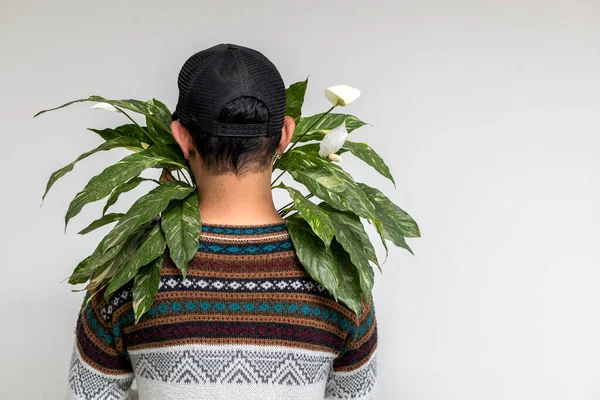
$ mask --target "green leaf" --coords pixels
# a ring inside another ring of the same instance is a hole
[[[286,189],[293,201],[296,208],[300,213],[301,217],[308,222],[313,231],[323,242],[327,248],[328,248],[334,235],[334,227],[326,212],[304,196],[301,192],[281,182],[280,184],[273,187],[278,188]]]
[[[149,138],[148,134],[145,129],[135,124],[126,124],[113,128],[109,128],[100,130],[98,129],[89,128],[87,129],[95,133],[96,133],[104,139],[109,140],[121,137],[128,137],[137,139],[141,142],[149,144],[152,144],[152,142]]]
[[[308,76],[306,80],[297,82],[289,86],[286,90],[286,108],[285,115],[292,117],[297,124],[301,115],[301,111],[304,101],[306,89],[307,88]]]
[[[86,158],[89,156],[99,152],[121,147],[130,148],[135,148],[139,150],[143,149],[139,140],[132,138],[124,137],[120,137],[105,142],[93,149],[82,154],[72,162],[69,164],[52,173],[47,183],[45,191],[42,197],[42,201],[44,200],[48,192],[55,182],[72,170],[77,162]]]
[[[153,146],[143,151],[127,156],[115,164],[106,168],[99,174],[93,177],[88,183],[83,190],[79,192],[71,202],[65,216],[65,232],[69,220],[78,214],[86,204],[100,200],[107,196],[118,186],[137,176],[143,171],[148,168],[184,167],[181,164],[165,156],[171,156],[172,150],[169,146]]]
[[[378,154],[365,142],[353,142],[346,139],[344,146],[346,148],[355,156],[374,168],[378,172],[382,175],[387,178],[393,183],[395,188],[395,182],[390,172],[389,168],[384,161],[382,157]]]
[[[389,255],[389,250],[387,246],[386,239],[386,235],[384,229],[383,224],[381,220],[372,218],[373,219],[369,219],[369,223],[371,223],[375,228],[380,237],[381,241],[382,244],[385,250],[385,257],[383,263],[385,263],[386,262]],[[381,267],[378,265],[381,272]]]
[[[97,246],[93,253],[77,265],[68,281],[71,284],[77,284],[86,282],[101,266],[106,264],[120,252],[124,245],[123,243],[110,249],[103,254],[102,249],[103,239]]]
[[[166,247],[166,243],[165,238],[159,223],[156,223],[137,249],[132,257],[114,277],[109,284],[104,294],[106,300],[108,300],[111,294],[116,291],[132,279],[141,267],[148,264],[163,254]]]
[[[74,285],[84,283],[88,281],[93,271],[90,271],[87,267],[89,261],[92,255],[90,255],[80,262],[76,267],[69,278],[68,283]]]
[[[360,278],[358,274],[356,266],[352,262],[349,255],[339,243],[334,239],[331,245],[331,250],[336,261],[339,279],[338,292],[339,299],[349,307],[359,318],[361,313],[361,295]]]
[[[291,142],[295,142],[300,138],[299,142],[303,142],[313,140],[322,140],[326,133],[342,124],[345,120],[347,132],[349,133],[367,124],[354,116],[346,114],[331,113],[327,115],[320,121],[319,120],[324,113],[320,113],[309,117],[300,118],[293,135]],[[306,132],[302,138],[299,137]],[[314,122],[316,125],[312,126]],[[305,132],[309,129],[311,131]]]
[[[133,99],[115,100],[107,99],[101,96],[94,95],[87,98],[71,101],[57,107],[40,111],[34,115],[34,118],[44,113],[60,109],[76,103],[92,101],[93,102],[105,102],[118,108],[121,113],[128,115],[119,109],[129,110],[143,115],[151,119],[153,124],[162,126],[163,131],[170,132],[170,114],[167,107],[162,103],[155,99],[145,102]],[[162,133],[158,136],[154,136],[154,143],[175,143],[175,139],[170,136],[163,136]]]
[[[149,106],[152,107],[153,115],[160,121],[162,125],[170,131],[170,127],[172,120],[171,116],[171,112],[165,104],[154,98],[148,101]]]
[[[286,219],[286,225],[299,260],[305,269],[313,279],[327,289],[334,297],[337,302],[338,289],[339,285],[338,268],[334,256],[330,250],[326,248],[322,240],[316,236],[306,221],[294,216],[292,216]]]
[[[308,147],[306,146],[300,146],[291,150],[284,152],[281,156],[276,168],[287,171],[308,169],[309,168],[322,166],[330,163],[330,161],[318,155],[318,150],[315,152],[313,147]]]
[[[82,235],[90,232],[96,229],[111,223],[117,221],[125,215],[122,213],[112,213],[101,216],[103,217],[94,221],[85,228],[77,233]]]
[[[103,251],[107,251],[110,248],[122,242],[138,228],[143,224],[151,220],[166,209],[170,201],[174,199],[179,200],[184,198],[190,194],[195,188],[177,180],[172,180],[158,186],[145,195],[138,199],[130,208],[122,219],[113,228],[106,236],[103,242]]]
[[[152,107],[146,102],[141,101],[133,99],[115,100],[110,100],[98,95],[92,95],[87,98],[79,99],[71,101],[57,107],[40,111],[34,115],[34,118],[44,113],[51,111],[58,110],[73,104],[83,102],[105,102],[110,104],[116,107],[122,108],[139,113],[145,115],[154,115]]]
[[[135,325],[141,317],[149,308],[153,304],[158,288],[160,281],[160,273],[163,263],[163,257],[158,257],[149,264],[141,268],[135,276],[132,290],[134,317],[135,315]]]
[[[130,235],[121,245],[113,247],[119,249],[115,256],[110,258],[98,268],[94,272],[91,278],[90,284],[85,289],[98,289],[106,285],[110,280],[128,260],[132,257],[136,249],[139,245],[145,234],[145,230],[138,230]],[[114,252],[108,251],[105,254],[113,253]]]
[[[412,253],[410,247],[406,244],[405,237],[420,237],[420,230],[417,224],[411,216],[395,204],[379,190],[359,182],[359,185],[371,200],[375,208],[376,215],[383,225],[383,231],[385,238],[393,242],[396,246],[404,248]]]
[[[148,116],[146,119],[146,123],[149,134],[152,136],[154,143],[161,144],[168,144],[175,143],[174,137],[172,135],[170,129],[166,129],[160,121],[158,121],[156,117]]]
[[[335,229],[335,238],[349,255],[351,261],[358,271],[359,280],[360,286],[363,292],[370,294],[374,284],[374,273],[370,261],[379,266],[375,250],[366,231],[359,217],[350,212],[343,212],[335,209],[326,203],[323,202],[317,205],[328,213],[330,219]]]
[[[305,185],[311,193],[325,201],[337,209],[344,211],[350,211],[362,217],[369,219],[373,217],[375,212],[374,208],[370,200],[360,188],[354,180],[351,175],[338,166],[330,162],[328,162],[320,166],[297,170],[288,171],[295,180]]]
[[[162,215],[162,226],[170,251],[170,255],[176,266],[182,271],[183,279],[185,279],[189,262],[194,256],[198,248],[198,241],[201,234],[201,219],[199,210],[197,192],[194,191],[181,201],[172,201]]]
[[[103,216],[105,214],[109,207],[116,203],[121,194],[132,190],[138,186],[142,182],[146,181],[150,181],[157,182],[156,180],[152,179],[145,178],[139,177],[134,177],[128,181],[116,187],[113,191],[108,199],[106,204],[102,212]]]

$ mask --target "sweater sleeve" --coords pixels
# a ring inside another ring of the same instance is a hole
[[[95,295],[86,306],[90,293],[87,291],[77,319],[75,331],[75,337],[68,376],[67,399],[85,400],[100,399],[127,399],[130,394],[130,389],[134,379],[134,375],[127,351],[123,347],[120,327],[112,322],[112,314],[113,304],[104,302],[102,292]]]
[[[377,325],[373,295],[367,302],[363,296],[361,316],[358,320],[354,330],[350,333],[345,347],[335,359],[327,381],[325,396],[326,400],[346,399],[363,400],[370,400],[375,399],[377,378]]]

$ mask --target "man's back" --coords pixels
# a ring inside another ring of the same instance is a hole
[[[190,263],[185,281],[166,251],[157,295],[153,304],[137,324],[133,323],[131,284],[114,294],[107,304],[102,299],[102,292],[93,298],[77,321],[76,339],[69,377],[69,399],[123,399],[135,377],[140,399],[259,399],[264,400],[311,399],[372,399],[375,395],[377,368],[377,326],[373,300],[363,301],[363,312],[360,319],[309,276],[300,263],[284,222],[260,225],[229,225],[203,224],[197,253]]]

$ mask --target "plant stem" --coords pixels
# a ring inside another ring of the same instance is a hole
[[[271,187],[273,187],[273,186],[278,179],[287,171],[283,170],[282,171],[273,181],[272,180]]]
[[[319,123],[325,118],[325,116],[329,114],[337,105],[333,105],[329,110],[322,114],[320,118],[310,125],[305,132],[304,131],[287,151],[289,151],[293,149],[303,136],[307,134],[309,132]]]
[[[284,218],[292,216],[298,213],[297,210],[296,212],[290,215],[282,215],[282,218]]]
[[[300,140],[300,139],[314,128],[319,123],[337,106],[337,105],[338,104],[334,105],[328,110],[324,113],[304,131],[286,152],[291,151],[297,144]],[[279,155],[277,156],[279,156],[274,162],[273,166],[273,170],[276,169],[283,154]],[[284,169],[283,172],[274,180],[272,184],[286,171]]]
[[[292,201],[278,209],[277,212],[279,213],[283,211],[284,212],[288,212],[289,210],[294,208],[289,206],[293,206],[294,202]],[[306,195],[305,198],[308,199],[314,196],[314,194],[310,193]],[[287,208],[289,209],[286,209]]]
[[[168,169],[165,169],[169,175],[169,177],[170,175],[172,179],[175,180],[175,178]]]
[[[181,171],[181,174],[188,185],[192,186],[188,179],[187,178],[184,172],[185,171]]]
[[[294,204],[293,200],[292,202],[289,203],[283,206],[279,209],[277,211],[278,213],[285,209],[286,208]]]

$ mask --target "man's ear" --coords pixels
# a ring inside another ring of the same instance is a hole
[[[186,159],[189,160],[196,152],[195,146],[192,139],[191,135],[187,129],[178,121],[172,121],[171,128],[174,138],[179,145]]]
[[[277,154],[281,154],[284,152],[291,140],[295,129],[295,122],[293,118],[289,116],[284,116],[284,124],[282,130],[282,136],[279,144],[277,148]]]

